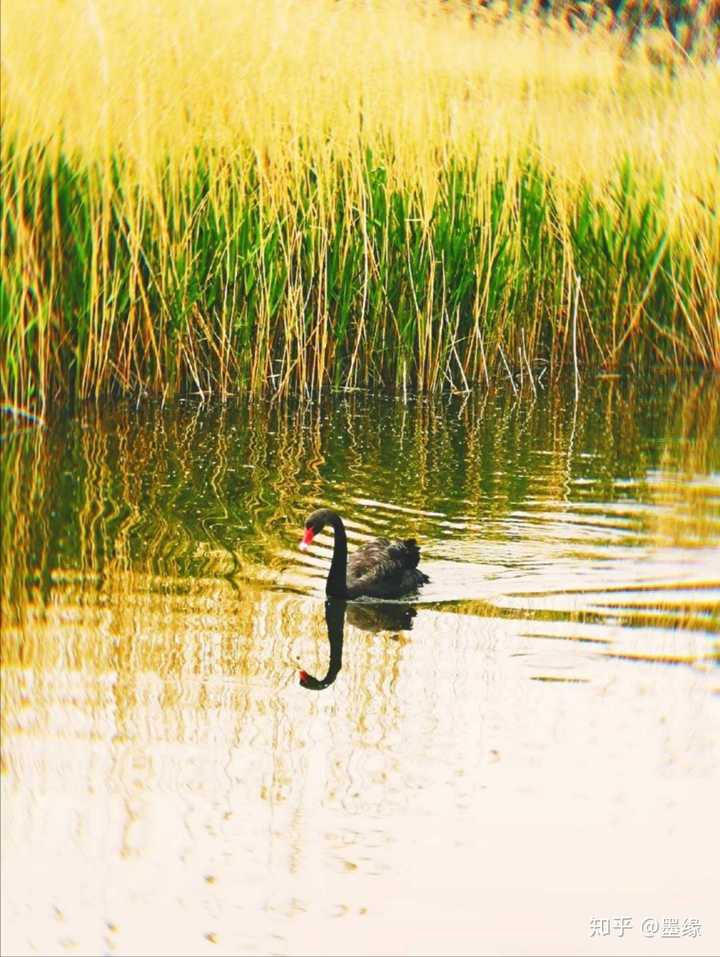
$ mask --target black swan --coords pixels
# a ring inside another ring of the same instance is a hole
[[[376,539],[364,545],[353,553],[348,560],[346,531],[338,513],[326,508],[313,512],[305,521],[305,534],[300,547],[306,549],[315,537],[327,524],[334,528],[334,546],[332,560],[326,586],[326,596],[336,598],[355,598],[363,596],[382,598],[398,597],[412,591],[430,580],[417,567],[421,553],[415,540],[393,541],[383,538]]]

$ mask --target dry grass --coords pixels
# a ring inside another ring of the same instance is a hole
[[[604,31],[582,35],[525,20],[492,26],[408,4],[273,0],[263,5],[214,0],[204,3],[8,2],[3,12],[2,57],[3,112],[1,390],[11,401],[45,404],[54,396],[98,396],[110,391],[159,393],[315,390],[366,385],[464,388],[505,368],[528,368],[541,357],[560,369],[569,363],[703,365],[720,369],[720,70],[686,60],[671,72],[623,51],[621,38]]]

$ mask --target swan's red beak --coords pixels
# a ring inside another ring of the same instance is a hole
[[[299,671],[299,676],[300,684],[304,684],[307,681],[308,677],[308,673],[303,670]]]
[[[309,527],[310,528],[306,528],[304,536],[299,546],[302,551],[306,550],[309,546],[313,540],[315,533],[313,529]]]

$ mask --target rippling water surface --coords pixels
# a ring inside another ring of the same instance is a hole
[[[720,789],[720,392],[717,381],[631,384],[607,379],[574,394],[460,396],[402,401],[356,394],[315,403],[111,407],[24,431],[5,422],[2,483],[2,949],[5,954],[237,954],[716,953],[720,945],[717,808]],[[323,503],[344,515],[352,546],[378,534],[418,538],[430,583],[411,602],[324,607],[323,588],[332,535],[319,536],[309,556],[297,552],[305,514]]]

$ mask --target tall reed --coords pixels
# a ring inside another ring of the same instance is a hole
[[[2,35],[3,134],[1,199],[0,388],[6,400],[42,406],[53,399],[123,393],[306,391],[373,386],[464,389],[507,370],[533,376],[541,360],[555,367],[700,364],[720,370],[720,70],[685,59],[670,71],[658,68],[606,30],[583,35],[527,19],[493,26],[439,13],[435,5],[274,0],[262,5],[216,0],[195,4],[90,1],[7,0]]]

